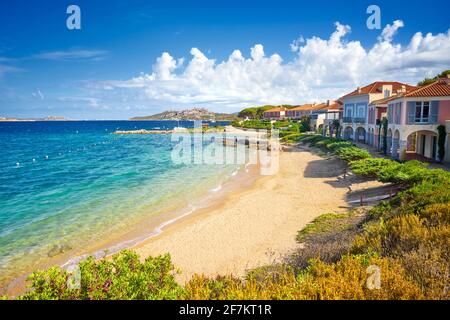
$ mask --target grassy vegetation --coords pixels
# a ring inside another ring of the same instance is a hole
[[[278,129],[278,133],[280,138],[286,143],[291,142],[295,142],[297,138],[302,131],[302,123],[297,121],[287,120],[276,121],[272,123],[270,120],[247,120],[245,121],[234,121],[231,125],[235,127],[249,129],[263,129],[267,130]]]
[[[368,151],[352,146],[348,146],[350,147],[345,147],[339,148],[336,152],[339,158],[346,161],[352,161],[356,160],[369,158],[371,157]]]
[[[113,299],[174,299],[180,296],[183,290],[175,281],[174,276],[176,272],[168,254],[155,257],[150,257],[141,263],[137,254],[129,251],[125,251],[116,255],[110,260],[96,260],[91,257],[84,261],[80,262],[79,266],[81,273],[81,287],[72,289],[70,285],[69,273],[58,267],[54,267],[48,270],[35,272],[30,277],[32,290],[19,298],[25,300],[43,299],[47,300],[62,299],[71,300],[75,299],[88,300]]]
[[[304,228],[299,231],[297,235],[297,241],[302,242],[308,238],[312,234],[318,234],[338,229],[342,230],[349,226],[345,224],[340,223],[346,218],[350,216],[350,213],[339,214],[333,213],[327,213],[329,214],[324,214],[316,218]]]
[[[275,106],[273,105],[266,105],[262,106],[245,108],[238,113],[238,117],[241,118],[245,119],[246,118],[258,120],[263,118],[263,113],[268,110],[273,108],[280,107],[292,108],[294,106],[288,105]]]
[[[268,120],[248,120],[246,121],[235,121],[231,123],[232,126],[237,127],[249,129],[263,129],[270,130],[272,126],[270,121]]]
[[[299,233],[297,239],[306,244],[283,263],[271,265],[250,271],[244,280],[229,275],[212,278],[196,275],[182,287],[174,281],[175,269],[167,255],[147,259],[141,263],[135,254],[127,251],[117,255],[111,260],[95,260],[91,258],[81,263],[81,289],[70,289],[67,284],[68,275],[66,271],[56,268],[34,273],[30,278],[32,291],[19,298],[24,299],[450,299],[449,287],[450,259],[450,173],[439,169],[429,169],[422,163],[415,161],[400,163],[385,159],[374,159],[346,141],[296,133],[295,140],[323,148],[347,161],[354,173],[375,178],[387,182],[403,184],[404,190],[388,201],[384,201],[374,207],[366,214],[352,212],[340,215],[327,214],[318,218]],[[367,284],[369,266],[375,266],[380,269],[381,288],[370,289]]]

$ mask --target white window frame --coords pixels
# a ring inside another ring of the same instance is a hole
[[[429,123],[430,121],[431,105],[430,101],[416,101],[415,105],[414,122],[417,123]],[[428,114],[427,118],[424,118],[424,113],[423,115],[424,110],[424,106],[426,102],[428,105]],[[420,104],[421,111],[420,115],[420,119],[418,118],[417,117],[417,109],[419,106]],[[423,120],[426,119],[426,121]]]

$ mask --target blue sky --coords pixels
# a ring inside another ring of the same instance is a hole
[[[363,85],[373,80],[394,80],[414,82],[443,68],[450,68],[448,1],[308,1],[244,1],[88,1],[74,0],[70,1],[16,0],[0,2],[0,116],[33,117],[60,115],[76,119],[121,119],[155,113],[170,108],[180,109],[198,106],[221,112],[232,112],[249,105],[271,103],[303,103],[337,98],[357,84]],[[386,30],[387,36],[380,40],[381,30],[368,30],[366,9],[371,3],[381,7],[381,26],[395,26]],[[81,30],[67,30],[66,25],[66,9],[71,3],[81,7]],[[291,45],[295,39],[301,49],[295,50]],[[413,42],[421,43],[414,49],[408,49]],[[229,58],[235,49],[241,53]],[[417,32],[422,32],[422,37],[413,38]],[[337,41],[330,40],[336,31]]]

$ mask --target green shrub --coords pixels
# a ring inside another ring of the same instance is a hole
[[[404,183],[412,183],[421,181],[428,173],[426,167],[428,166],[424,163],[414,160],[412,161],[409,161],[403,164],[399,165],[392,164],[387,166],[380,171],[378,176],[379,180],[383,182]]]
[[[111,260],[106,259],[96,260],[91,257],[79,264],[81,275],[80,289],[72,289],[67,285],[69,274],[64,270],[58,267],[54,267],[46,271],[34,272],[30,277],[32,290],[21,297],[21,299],[80,299],[84,300],[113,299],[176,299],[181,293],[182,289],[174,280],[175,269],[168,254],[155,257],[148,257],[142,264],[137,254],[130,251],[123,251],[122,253],[114,255]]]
[[[325,139],[316,142],[315,144],[316,146],[328,148],[328,145],[332,143],[334,141],[330,138],[323,138]]]
[[[311,120],[310,116],[303,116],[300,121],[300,125],[299,129],[301,133],[310,131],[311,124]]]
[[[446,129],[447,128],[443,125],[439,125],[437,129],[438,131],[438,157],[440,161],[443,161],[445,157],[445,143],[447,134]]]
[[[333,139],[331,143],[327,144],[327,148],[328,148],[333,151],[335,151],[341,148],[346,147],[354,146],[354,144],[348,141],[341,141],[334,139]]]
[[[297,142],[301,139],[302,135],[301,133],[293,133],[289,132],[289,134],[284,135],[281,140],[284,142],[288,143],[292,143]]]
[[[392,167],[394,170],[400,166],[400,164],[394,161],[382,158],[367,158],[358,160],[350,162],[350,166],[351,170],[356,174],[366,176],[374,177],[378,177],[381,171],[385,170],[388,167]]]
[[[329,231],[337,227],[337,225],[333,223],[336,219],[340,219],[350,216],[346,213],[342,214],[330,213],[328,214],[323,214],[316,218],[297,233],[297,238],[296,236],[297,241],[302,242],[309,234],[313,233],[324,232]]]
[[[339,158],[346,161],[352,161],[361,159],[370,158],[371,157],[369,152],[363,149],[356,147],[350,146],[352,147],[345,147],[339,148],[336,152]]]

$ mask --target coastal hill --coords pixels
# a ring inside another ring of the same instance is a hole
[[[130,120],[203,120],[230,121],[234,120],[238,117],[232,114],[218,113],[211,112],[204,108],[193,108],[179,111],[175,110],[164,111],[164,112],[148,116],[136,117],[130,118]]]
[[[46,116],[48,117],[40,118],[14,118],[0,117],[0,121],[66,121],[71,120],[61,116]]]

